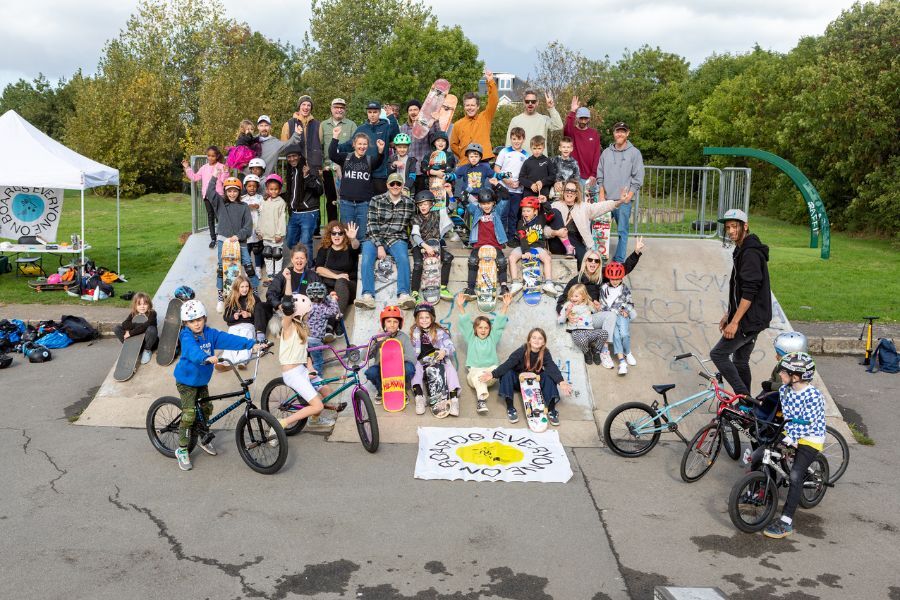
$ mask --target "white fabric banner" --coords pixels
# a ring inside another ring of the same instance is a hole
[[[22,236],[39,236],[48,242],[55,242],[63,204],[63,190],[55,188],[4,186],[0,186],[0,237],[15,240]]]
[[[567,456],[556,431],[534,433],[527,429],[418,427],[419,447],[414,476],[419,479],[433,479],[477,481],[567,482],[573,475]]]

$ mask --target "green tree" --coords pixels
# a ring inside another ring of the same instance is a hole
[[[71,80],[60,79],[55,88],[42,73],[31,82],[21,79],[15,83],[6,85],[0,98],[0,114],[12,109],[36,127],[51,137],[58,140],[62,137],[64,123],[74,110]],[[73,78],[80,78],[80,71]]]

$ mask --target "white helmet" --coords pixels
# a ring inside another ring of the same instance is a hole
[[[248,169],[255,167],[260,167],[264,169],[266,168],[266,163],[263,159],[259,158],[254,158],[249,161],[248,165]]]
[[[207,315],[206,309],[201,301],[197,299],[192,299],[185,302],[181,307],[180,316],[182,321],[189,321],[197,319],[201,317],[206,317]]]
[[[253,174],[249,174],[244,177],[244,182],[243,182],[245,187],[248,182],[256,182],[258,185],[262,183],[259,177]]]
[[[794,331],[790,332],[784,332],[778,335],[774,341],[774,346],[777,357],[780,358],[789,353],[800,352],[808,352],[808,343],[807,338],[804,334]]]
[[[308,296],[300,294],[293,294],[294,310],[292,317],[302,317],[311,312],[312,308],[312,303]]]

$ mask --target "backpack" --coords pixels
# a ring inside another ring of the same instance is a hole
[[[60,330],[66,334],[73,342],[80,342],[93,340],[99,337],[99,332],[94,328],[82,317],[67,315],[62,315],[60,325]]]
[[[36,340],[36,343],[50,349],[65,348],[73,343],[71,339],[66,334],[61,331],[56,331],[44,335]]]
[[[873,373],[879,370],[888,373],[897,374],[900,370],[900,358],[893,340],[886,338],[880,338],[872,354],[870,365],[866,372]]]

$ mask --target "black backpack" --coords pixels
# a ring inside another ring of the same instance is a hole
[[[875,348],[871,357],[870,365],[866,372],[873,373],[879,370],[888,373],[897,374],[900,370],[900,358],[893,340],[886,338],[880,338]]]
[[[99,331],[93,327],[82,317],[67,315],[61,316],[60,328],[72,341],[77,342],[91,341],[100,337]]]

